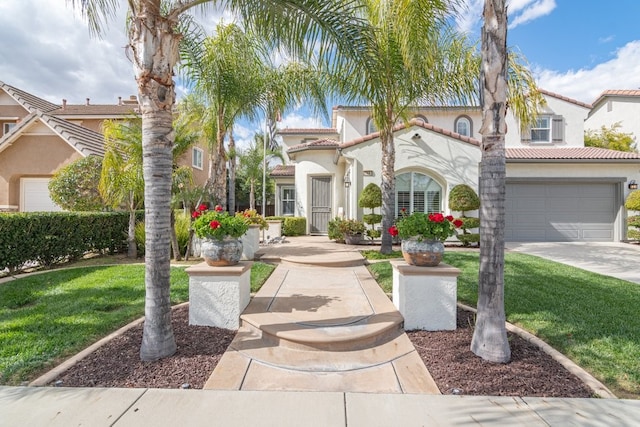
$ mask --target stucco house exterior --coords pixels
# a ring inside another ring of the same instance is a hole
[[[606,90],[595,100],[591,109],[585,122],[585,130],[598,130],[603,126],[610,127],[618,122],[620,125],[620,131],[632,134],[637,144],[640,139],[640,90]],[[640,147],[636,145],[636,149]]]
[[[104,139],[101,132],[103,120],[126,120],[137,114],[138,104],[136,95],[125,99],[119,98],[117,104],[107,105],[92,104],[89,99],[82,105],[68,104],[64,99],[60,105],[52,103],[29,93],[0,81],[0,212],[49,211],[61,210],[49,197],[48,182],[57,170],[80,158],[93,155],[104,156]],[[207,175],[206,166],[208,159],[205,149],[195,146],[181,158],[181,163],[191,166],[194,173],[194,182],[204,182]]]
[[[632,180],[640,180],[640,154],[584,147],[584,131],[592,106],[548,91],[543,91],[547,104],[534,126],[521,132],[516,119],[510,114],[507,119],[508,131],[506,138],[507,193],[505,238],[509,241],[620,241],[626,238],[624,199],[629,192],[628,185]],[[366,107],[334,106],[331,129],[281,129],[279,133],[289,160],[287,164],[275,168],[271,175],[276,183],[276,215],[306,216],[309,234],[326,234],[328,221],[335,216],[361,219],[364,211],[356,205],[362,188],[372,182],[380,186],[381,155],[379,135],[373,127],[370,109]],[[481,116],[479,107],[464,107],[434,107],[414,108],[410,123],[396,126],[394,130],[396,183],[395,207],[396,215],[403,207],[410,211],[441,212],[456,215],[448,208],[448,193],[455,186],[464,182],[477,190],[481,155],[479,148]]]

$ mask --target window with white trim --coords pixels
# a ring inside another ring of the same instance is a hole
[[[197,147],[193,147],[192,152],[192,166],[195,168],[202,170],[203,168],[203,150]]]
[[[396,176],[396,192],[395,217],[399,217],[403,208],[407,214],[414,212],[434,213],[432,212],[442,212],[442,187],[432,178],[424,174],[416,172],[410,172]]]
[[[371,134],[376,132],[378,131],[373,119],[373,117],[369,117],[367,120],[366,129],[367,134]]]
[[[472,137],[472,127],[471,120],[466,116],[459,116],[455,122],[455,132],[463,136]]]
[[[295,216],[295,186],[282,186],[280,195],[281,203],[281,216]]]
[[[3,134],[5,134],[5,135],[11,131],[16,125],[16,123],[4,123],[3,128]]]
[[[522,137],[522,142],[529,142],[533,144],[537,143],[541,144],[548,143],[555,143],[564,142],[564,120],[562,115],[540,115],[530,127],[523,132]]]

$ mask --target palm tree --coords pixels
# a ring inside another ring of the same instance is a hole
[[[107,120],[103,122],[103,131],[105,139],[105,152],[99,184],[99,191],[105,201],[113,208],[118,208],[124,203],[129,213],[129,219],[127,239],[128,245],[128,257],[137,258],[137,247],[135,237],[136,211],[142,205],[144,192],[144,185],[142,165],[141,122],[139,118],[134,117],[125,122]]]
[[[240,174],[244,181],[245,185],[249,185],[249,209],[256,209],[256,189],[262,180],[264,171],[263,167],[265,163],[269,164],[271,160],[278,159],[284,164],[284,159],[279,146],[275,151],[268,147],[265,153],[264,148],[264,134],[257,133],[254,137],[254,140],[248,148],[241,153],[240,158]]]
[[[481,103],[483,120],[480,131],[482,135],[480,181],[480,258],[478,304],[478,313],[471,348],[475,354],[489,361],[501,363],[510,361],[511,354],[506,332],[504,302],[504,240],[506,175],[505,144],[507,101],[507,14],[505,0],[486,0],[484,7],[484,22],[482,33]]]
[[[145,321],[140,355],[143,360],[154,360],[174,354],[176,347],[170,319],[170,231],[173,132],[172,125],[172,111],[175,100],[174,69],[179,57],[179,44],[186,30],[180,24],[186,17],[186,12],[195,7],[218,4],[213,0],[128,0],[129,16],[128,23],[129,49],[139,93],[143,140],[143,168],[145,184],[146,228],[145,287]],[[321,46],[324,53],[339,57],[359,54],[358,45],[361,37],[360,22],[354,15],[355,2],[337,0],[232,0],[227,3],[234,11],[238,11],[249,25],[274,42],[285,41],[294,55],[312,51],[313,47]],[[112,18],[121,2],[114,0],[71,0],[72,5],[79,8],[89,24],[90,32],[99,35],[102,27]],[[330,39],[341,53],[327,48]]]

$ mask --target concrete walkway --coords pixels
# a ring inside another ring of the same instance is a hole
[[[199,390],[0,387],[0,426],[142,426],[213,425],[236,426],[432,426],[638,426],[640,418],[640,401],[609,399],[580,399],[444,396],[435,394],[426,368],[417,365],[401,327],[402,322],[394,308],[364,269],[357,247],[333,244],[324,237],[306,237],[263,248],[262,259],[283,261],[242,316],[243,327],[218,366],[229,363],[228,368],[214,373],[206,386],[223,390]],[[306,255],[313,255],[315,266],[310,266]]]
[[[363,265],[364,259],[357,251],[316,253],[313,257],[283,256],[281,262],[241,316],[241,328],[206,384],[204,389],[231,390],[276,390],[390,393],[440,393],[435,383],[412,344],[402,329],[403,318]]]

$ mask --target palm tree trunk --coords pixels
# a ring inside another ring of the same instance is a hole
[[[171,244],[173,252],[173,256],[176,261],[181,261],[181,255],[175,225],[175,213],[173,209],[171,211],[171,215],[170,219],[171,223]]]
[[[127,257],[133,259],[137,258],[137,245],[135,236],[136,216],[135,207],[134,194],[131,190],[129,193],[129,212],[128,235],[128,250]]]
[[[249,207],[251,210],[255,210],[255,180],[251,178],[250,182],[250,186],[249,203]]]
[[[481,102],[483,118],[481,130],[482,138],[481,151],[482,155],[480,175],[480,259],[477,321],[470,349],[477,355],[490,362],[505,363],[510,360],[511,354],[506,332],[504,302],[504,243],[506,176],[505,149],[507,84],[506,78],[507,48],[507,16],[505,0],[485,0],[482,36]]]
[[[228,174],[229,180],[229,188],[228,192],[229,202],[229,208],[230,212],[235,212],[236,208],[235,197],[236,171],[236,162],[235,143],[232,130],[229,133],[229,145],[228,149],[229,153],[229,170]]]
[[[227,209],[227,182],[226,159],[226,153],[224,145],[225,132],[220,128],[218,131],[216,157],[217,157],[216,164],[216,168],[214,172],[215,179],[215,183],[213,187],[214,196],[217,203],[223,207],[223,211]]]
[[[382,239],[380,253],[384,254],[388,254],[392,252],[392,237],[388,230],[393,224],[394,219],[395,195],[395,149],[393,139],[393,135],[391,131],[381,130],[380,136],[382,149],[381,189],[382,195]]]
[[[160,16],[160,0],[140,2],[141,11],[133,18],[130,29],[130,45],[139,94],[143,128],[143,169],[145,184],[145,244],[146,248],[145,265],[145,318],[140,356],[143,361],[155,360],[172,355],[176,350],[176,344],[171,324],[170,282],[171,189],[172,181],[173,149],[172,109],[175,99],[174,83],[172,79],[173,67],[178,58],[179,35],[174,32],[177,21]]]

